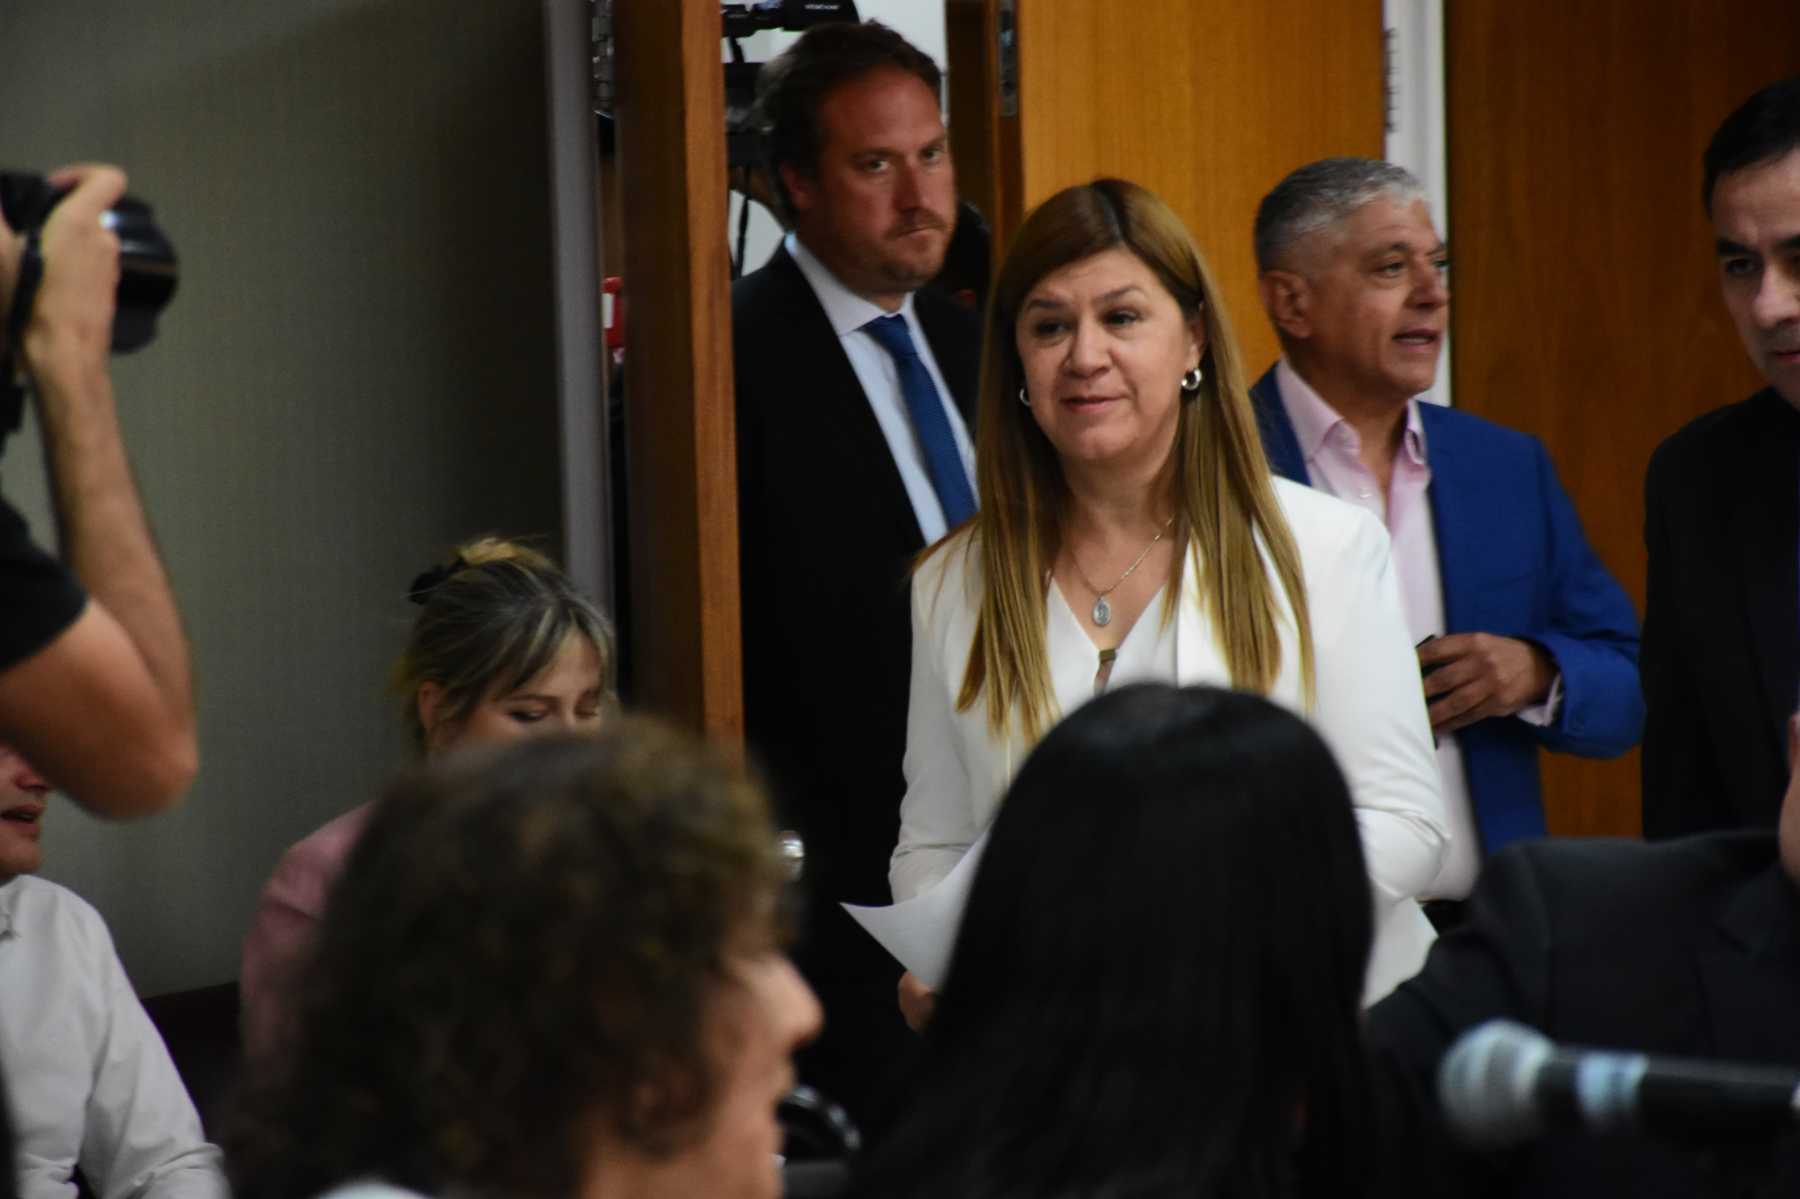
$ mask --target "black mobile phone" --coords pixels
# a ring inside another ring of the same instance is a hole
[[[1427,665],[1421,664],[1420,674],[1422,679],[1428,677],[1445,664],[1440,662]],[[1437,639],[1439,634],[1432,634],[1419,641],[1414,647],[1415,653],[1426,644]]]

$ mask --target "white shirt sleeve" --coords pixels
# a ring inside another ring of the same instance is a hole
[[[1336,756],[1350,787],[1373,889],[1382,907],[1422,894],[1436,877],[1448,844],[1448,832],[1417,661],[1408,638],[1386,534],[1372,517],[1358,511],[1350,535],[1321,579],[1309,581],[1308,598],[1315,635],[1317,689],[1315,723]]]
[[[82,1107],[62,1113],[40,1113],[64,1128],[78,1123],[80,1170],[101,1199],[229,1199],[218,1148],[206,1142],[197,1113],[166,1048],[131,987],[101,917],[77,897],[65,891],[39,910],[52,918],[20,931],[29,942],[34,967],[18,980],[24,988],[68,1005],[53,1028],[49,1074],[8,1082],[16,1102],[70,1101]],[[68,1161],[44,1160],[40,1181],[48,1181],[68,1168]],[[20,1189],[22,1196],[35,1194],[29,1169]]]
[[[1536,727],[1549,727],[1554,723],[1559,713],[1563,692],[1563,680],[1560,671],[1554,677],[1545,699],[1538,704],[1527,707],[1515,714],[1519,719]]]
[[[946,877],[978,837],[967,772],[957,750],[954,723],[954,694],[938,663],[942,659],[945,621],[932,619],[939,604],[952,605],[961,601],[960,571],[951,570],[947,557],[965,552],[958,543],[941,550],[937,558],[915,574],[912,585],[912,672],[903,770],[907,786],[901,805],[899,839],[890,864],[890,886],[896,902],[918,895]]]

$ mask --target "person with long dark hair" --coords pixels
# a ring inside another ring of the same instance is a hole
[[[1347,785],[1322,739],[1304,720],[1260,697],[1217,689],[1148,683],[1123,687],[1092,701],[1050,730],[1025,761],[992,827],[924,1047],[909,1109],[871,1162],[857,1193],[865,1199],[1098,1197],[1243,1199],[1360,1193],[1372,1131],[1371,1088],[1359,1031],[1359,1000],[1373,932],[1368,878]]]

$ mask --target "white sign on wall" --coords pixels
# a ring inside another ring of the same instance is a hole
[[[1386,55],[1387,118],[1385,152],[1387,159],[1412,171],[1423,183],[1432,216],[1441,236],[1453,245],[1448,204],[1444,70],[1444,0],[1382,0]],[[1447,335],[1436,386],[1424,397],[1439,404],[1450,404],[1450,369],[1452,349]]]

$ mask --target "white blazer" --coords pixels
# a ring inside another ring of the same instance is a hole
[[[1314,633],[1316,700],[1310,719],[1334,753],[1349,784],[1374,893],[1376,936],[1364,996],[1370,1003],[1419,970],[1434,935],[1415,899],[1435,878],[1449,841],[1417,659],[1405,627],[1386,532],[1372,514],[1279,477],[1273,484],[1299,549]],[[980,569],[966,532],[939,551],[915,574],[912,592],[912,674],[900,836],[889,870],[895,900],[916,896],[942,879],[989,825],[1030,746],[1016,730],[997,738],[989,732],[984,702],[960,712],[954,709],[973,639],[981,588]],[[1176,683],[1230,686],[1229,670],[1200,602],[1198,561],[1185,570],[1176,622]],[[1284,654],[1268,698],[1304,715],[1294,618],[1280,587],[1276,589]],[[1154,606],[1142,619],[1158,619]]]

